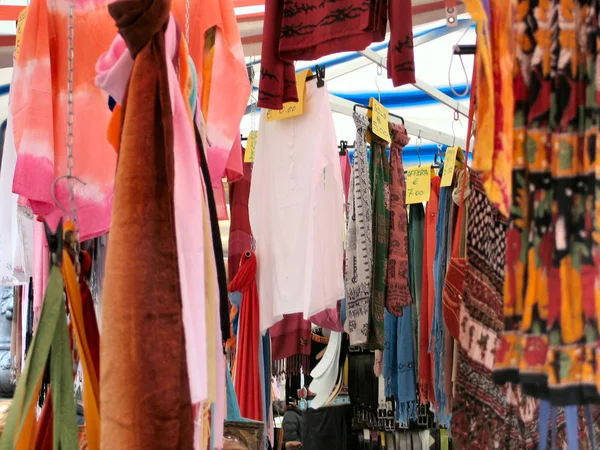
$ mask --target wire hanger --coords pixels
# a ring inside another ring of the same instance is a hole
[[[458,97],[465,97],[469,94],[470,90],[470,85],[468,75],[462,57],[462,53],[457,53],[457,48],[459,48],[460,41],[465,37],[472,24],[472,19],[471,19],[468,27],[466,27],[463,33],[453,47],[453,52],[449,66],[448,71],[448,83],[451,90],[454,95]],[[455,55],[457,55],[459,59],[463,72],[466,83],[466,87],[464,91],[459,93],[454,89],[453,84],[451,78],[451,70]]]
[[[454,119],[452,123],[453,141],[453,147],[455,146],[456,140],[455,123],[457,122],[462,125],[462,123],[460,120],[458,109],[455,109],[454,112]]]
[[[355,104],[353,107],[353,111],[356,112],[357,108],[362,108],[367,110],[371,110],[373,109],[369,106],[367,106],[360,104]],[[389,116],[392,117],[399,119],[402,123],[404,126],[404,118],[401,116],[391,113],[389,113]]]

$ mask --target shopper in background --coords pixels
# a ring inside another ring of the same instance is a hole
[[[283,419],[282,425],[283,431],[284,447],[286,450],[293,449],[299,449],[302,447],[302,443],[301,439],[304,422],[302,415],[302,412],[298,406],[296,400],[290,397],[287,401],[287,407]]]

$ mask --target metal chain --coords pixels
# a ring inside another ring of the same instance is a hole
[[[76,202],[74,191],[73,167],[75,162],[73,154],[74,138],[74,37],[75,29],[74,6],[75,0],[68,0],[69,9],[67,37],[68,37],[68,43],[67,58],[68,62],[67,73],[67,134],[66,138],[67,154],[67,158],[66,162],[67,168],[67,175],[66,180],[69,194],[68,201],[68,205],[75,231],[74,239],[75,265],[76,272],[78,277],[80,268],[79,259],[79,225]]]
[[[190,40],[189,32],[190,26],[190,0],[186,0],[186,4],[185,31],[186,40],[189,48]]]

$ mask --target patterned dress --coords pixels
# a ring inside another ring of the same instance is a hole
[[[597,141],[597,42],[598,20],[597,0],[520,0],[517,5],[514,29],[517,61],[514,74],[515,114],[513,188],[509,227],[507,234],[506,276],[504,286],[505,331],[496,350],[496,381],[519,381],[526,393],[549,400],[558,405],[580,404],[600,401],[597,390],[600,379],[597,363],[598,345],[598,305],[600,294],[597,260],[600,219],[600,168],[595,157],[600,145]]]

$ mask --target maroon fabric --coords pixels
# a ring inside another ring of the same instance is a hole
[[[404,170],[402,162],[402,150],[410,141],[404,125],[390,124],[390,130],[393,138],[390,150],[390,183],[389,187],[390,197],[390,218],[389,249],[387,279],[387,292],[385,305],[387,310],[395,316],[402,316],[404,307],[411,305],[413,301],[410,290],[409,281],[408,227],[408,218],[405,197],[406,188]]]
[[[341,323],[340,315],[341,301],[339,301],[337,306],[334,308],[327,309],[317,314],[310,317],[310,322],[322,328],[338,332],[343,332],[344,329]]]
[[[388,76],[396,86],[415,82],[412,25],[412,8],[410,0],[311,0],[300,2],[288,0],[265,0],[265,17],[263,33],[261,71],[258,106],[273,109],[281,109],[284,102],[298,101],[292,62],[296,60],[314,61],[324,56],[340,52],[363,50],[373,42],[379,42],[385,40],[386,26],[389,17],[391,33],[388,55]]]
[[[228,247],[228,279],[233,280],[238,272],[242,256],[246,251],[251,250],[251,241],[252,241],[248,207],[249,196],[251,183],[252,167],[251,163],[243,163],[243,177],[229,186],[230,208],[230,223]],[[246,150],[240,147],[243,157]]]
[[[270,328],[272,359],[274,361],[281,360],[296,354],[310,355],[311,348],[310,344],[312,339],[311,322],[303,319],[302,313],[295,313],[297,314],[285,315],[283,319]]]

